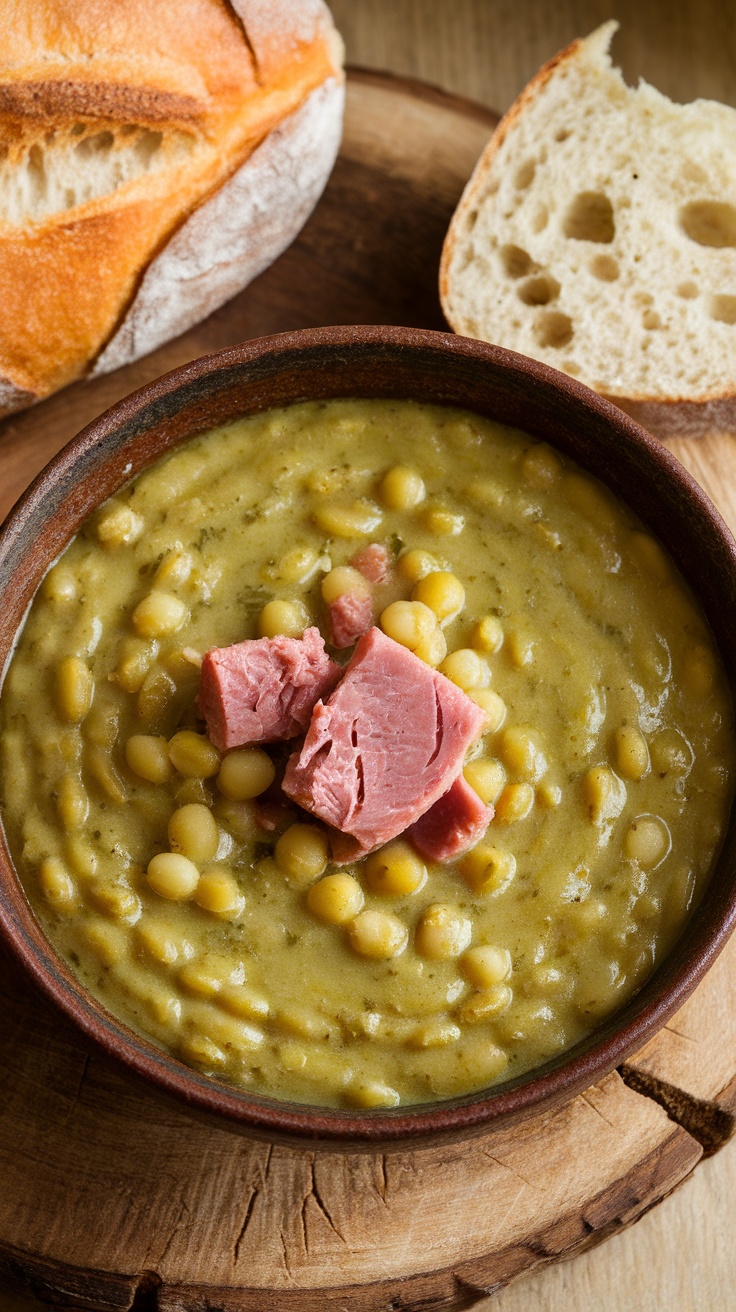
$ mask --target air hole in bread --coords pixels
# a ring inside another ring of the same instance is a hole
[[[82,122],[76,122],[70,130],[70,135],[75,136],[81,136],[85,131],[86,125]]]
[[[612,205],[608,197],[603,192],[583,192],[576,196],[569,208],[563,226],[564,235],[570,239],[602,243],[611,243],[615,234],[615,225]]]
[[[528,160],[521,165],[517,170],[514,180],[515,187],[519,190],[523,190],[529,187],[533,181],[536,169],[536,162],[533,160]]]
[[[506,245],[500,248],[499,253],[504,270],[507,276],[514,279],[522,277],[530,272],[533,262],[530,255],[521,248],[515,245]]]
[[[725,323],[732,325],[736,324],[736,296],[732,295],[721,294],[713,297],[710,306],[710,315],[713,320]]]
[[[468,233],[472,232],[477,222],[478,216],[478,209],[474,209],[469,212],[466,220],[466,224]]]
[[[707,180],[707,176],[704,170],[697,163],[690,159],[686,159],[681,166],[681,175],[686,181],[698,184],[704,184]]]
[[[543,348],[559,349],[571,342],[573,335],[573,325],[570,317],[559,311],[550,310],[541,312],[534,325],[534,336],[538,345]]]
[[[529,277],[518,289],[518,296],[524,304],[532,306],[545,305],[555,298],[559,294],[560,285],[551,275],[545,274]]]
[[[619,276],[620,270],[617,261],[610,255],[602,254],[594,257],[590,263],[590,271],[597,278],[606,282],[611,282],[616,280]]]
[[[722,248],[727,247],[736,247],[736,207],[726,202],[707,200],[690,202],[680,210],[679,218],[682,229],[691,240],[703,246]]]
[[[576,361],[570,359],[563,361],[561,367],[563,371],[572,376],[577,376],[582,371]]]
[[[642,321],[643,327],[647,330],[652,330],[661,329],[663,326],[662,320],[657,312],[651,309],[646,309],[642,316]]]
[[[148,130],[144,130],[136,142],[135,147],[135,152],[138,158],[144,166],[148,166],[153,158],[161,148],[163,138],[161,133]]]
[[[75,148],[76,152],[83,158],[106,153],[111,149],[114,143],[114,137],[112,132],[108,130],[104,130],[82,139]]]
[[[684,299],[693,299],[699,295],[699,289],[696,283],[688,280],[681,283],[676,287],[676,292],[678,296]]]
[[[532,231],[536,234],[542,231],[547,225],[549,217],[547,206],[539,205],[532,219],[531,224]]]
[[[571,130],[564,128],[558,130],[555,134],[555,141],[561,143],[568,139],[571,135]]]

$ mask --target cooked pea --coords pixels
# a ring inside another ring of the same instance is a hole
[[[113,548],[131,544],[139,538],[144,528],[144,520],[129,507],[120,504],[111,506],[97,521],[97,536],[100,542],[106,547]]]
[[[183,855],[169,852],[164,852],[153,857],[148,866],[147,873],[148,882],[152,889],[161,896],[173,900],[185,900],[192,896],[199,882],[200,874],[193,862]]]
[[[379,911],[368,909],[357,915],[348,926],[348,934],[350,945],[359,955],[379,959],[391,959],[401,954],[405,949],[408,939],[408,929],[398,917]]]
[[[553,450],[545,444],[539,444],[530,448],[525,454],[521,463],[522,470],[526,478],[535,485],[541,487],[550,486],[558,480],[562,472],[562,462]]]
[[[473,646],[481,651],[493,654],[499,651],[503,644],[504,638],[504,632],[500,621],[496,616],[488,615],[479,620],[474,629],[471,640]]]
[[[416,601],[395,601],[385,608],[380,617],[380,625],[385,634],[395,641],[413,651],[426,639],[434,633],[437,623],[435,615],[426,605]]]
[[[271,759],[265,751],[257,747],[246,747],[231,751],[223,758],[217,777],[217,788],[230,801],[246,801],[261,795],[271,784],[275,777],[275,768]]]
[[[367,858],[365,869],[365,880],[371,891],[383,896],[392,897],[403,897],[418,891],[427,881],[427,869],[421,858],[407,842],[398,839],[387,844]]]
[[[301,602],[277,599],[266,604],[260,614],[258,624],[258,633],[260,637],[272,638],[278,636],[301,637],[309,624],[309,617],[305,607]]]
[[[497,760],[477,759],[466,763],[463,772],[466,781],[478,795],[483,803],[487,805],[495,804],[502,791],[506,781],[505,771]]]
[[[485,989],[503,983],[509,976],[512,966],[511,954],[508,949],[490,945],[478,945],[468,948],[462,955],[459,962],[461,972],[466,980],[476,989]]]
[[[507,769],[532,783],[538,782],[547,771],[547,762],[536,735],[534,731],[523,726],[511,726],[504,729],[500,735],[498,747],[500,757]]]
[[[624,839],[624,849],[626,856],[636,861],[645,869],[653,869],[661,863],[671,850],[672,842],[668,826],[660,817],[651,815],[638,816],[631,824]]]
[[[613,819],[621,813],[626,801],[626,788],[621,780],[609,767],[593,767],[587,772],[582,781],[583,795],[588,807],[591,820],[596,824],[601,824]]]
[[[641,779],[649,772],[649,752],[646,740],[643,735],[637,727],[624,725],[617,730],[615,736],[616,760],[618,772],[623,778],[636,781]]]
[[[369,535],[377,529],[381,522],[382,515],[378,507],[366,501],[357,501],[349,505],[326,505],[318,507],[313,514],[314,521],[318,528],[330,537],[355,538]]]
[[[65,774],[60,781],[57,797],[57,808],[60,820],[66,831],[80,828],[85,822],[89,813],[89,796],[81,780],[77,775]]]
[[[327,875],[309,888],[306,899],[309,910],[319,919],[331,924],[342,924],[351,920],[360,911],[364,901],[363,893],[359,883],[354,877],[346,873]]]
[[[422,518],[424,527],[430,532],[439,536],[455,536],[463,531],[465,521],[463,515],[441,505],[427,506]]]
[[[495,692],[489,688],[476,688],[469,690],[468,695],[480,708],[484,712],[485,721],[483,733],[495,733],[503,724],[506,717],[506,705],[502,698]]]
[[[475,846],[461,861],[460,868],[462,875],[472,890],[477,894],[497,893],[502,892],[513,878],[516,870],[516,860],[513,854],[504,852],[483,841]]]
[[[329,846],[325,833],[313,825],[298,823],[292,825],[281,835],[276,844],[274,854],[278,868],[300,887],[306,887],[324,872],[329,858]]]
[[[208,807],[200,803],[190,803],[176,810],[171,816],[168,826],[168,836],[170,848],[174,852],[181,853],[192,861],[199,862],[210,860],[215,856],[219,843],[219,830],[215,819]]]
[[[441,673],[463,690],[482,688],[489,684],[491,677],[490,669],[486,661],[472,648],[459,648],[449,654],[442,662],[439,668]]]
[[[84,939],[98,959],[106,968],[119,964],[127,956],[129,943],[128,932],[117,925],[105,920],[95,918],[88,921],[83,930]]]
[[[354,1084],[346,1091],[345,1098],[348,1105],[366,1109],[397,1106],[400,1102],[400,1095],[397,1090],[386,1084],[376,1080],[371,1080]]]
[[[370,585],[364,576],[356,569],[349,566],[341,566],[332,569],[325,575],[321,585],[321,592],[323,600],[329,605],[343,595],[348,594],[363,596],[370,594]]]
[[[127,764],[134,773],[151,783],[162,784],[168,781],[175,772],[169,754],[169,746],[165,737],[149,735],[133,735],[126,741],[125,752]]]
[[[435,571],[420,579],[413,589],[412,597],[414,601],[422,603],[432,611],[443,626],[456,618],[465,604],[465,589],[457,576],[448,571]]]
[[[189,730],[181,730],[169,740],[168,749],[171,762],[178,773],[188,778],[203,779],[210,778],[219,773],[221,766],[220,754],[211,742],[204,736]]]
[[[439,903],[428,906],[418,922],[415,934],[415,948],[420,955],[431,960],[443,960],[460,956],[469,945],[472,933],[471,921],[454,907]]]
[[[80,723],[89,712],[94,694],[94,684],[90,670],[81,657],[73,656],[64,659],[59,666],[57,677],[57,700],[60,713],[65,720],[72,723]]]
[[[113,920],[133,925],[141,916],[142,908],[140,899],[133,889],[125,885],[111,882],[103,882],[92,886],[89,891],[89,898],[98,909]]]
[[[526,818],[532,810],[535,799],[534,789],[527,783],[514,783],[505,785],[496,804],[495,818],[498,823],[507,824],[515,823]]]
[[[410,549],[400,556],[397,565],[398,573],[402,579],[414,584],[431,572],[439,570],[440,566],[436,558],[429,552],[419,549]]]
[[[138,604],[133,612],[132,620],[136,633],[145,638],[156,638],[169,635],[178,631],[183,625],[187,617],[187,608],[181,600],[172,594],[161,590],[155,589]]]
[[[55,857],[49,857],[42,861],[39,872],[39,881],[44,897],[53,910],[64,913],[70,913],[77,908],[79,901],[76,887],[74,882],[61,860]]]
[[[437,1021],[422,1025],[412,1032],[406,1042],[409,1047],[420,1049],[440,1048],[456,1042],[461,1038],[462,1031],[455,1023],[447,1019]]]
[[[435,669],[440,665],[447,653],[447,644],[444,634],[438,625],[427,637],[423,638],[414,649],[414,654]]]
[[[226,871],[213,870],[202,873],[193,896],[194,900],[199,907],[229,921],[240,915],[245,905],[245,899],[232,875]]]
[[[510,1005],[512,998],[512,990],[506,985],[502,983],[475,992],[458,1007],[457,1014],[461,1024],[472,1024],[484,1021],[490,1017],[503,1011]]]
[[[388,509],[400,511],[414,508],[424,499],[425,493],[424,483],[419,473],[414,469],[398,464],[387,472],[381,482],[379,494],[383,503]]]

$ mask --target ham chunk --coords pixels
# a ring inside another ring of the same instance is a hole
[[[455,859],[472,847],[481,839],[494,814],[493,806],[485,805],[460,773],[448,790],[408,831],[406,836],[421,856],[430,861],[443,862]]]
[[[464,692],[409,651],[374,627],[359,642],[341,682],[327,703],[317,702],[303,747],[290,758],[284,778],[283,790],[303,807],[337,830],[332,853],[338,863],[355,859],[391,840],[415,822],[445,793],[459,773],[467,747],[483,731],[484,714]]]
[[[385,582],[388,576],[390,568],[390,560],[388,551],[385,546],[378,543],[372,543],[358,550],[351,559],[350,564],[356,569],[370,582],[376,584]]]
[[[210,649],[203,658],[198,705],[207,722],[208,736],[217,748],[223,750],[252,743],[273,742],[296,737],[307,729],[315,703],[332,690],[342,671],[328,656],[319,630],[312,626],[299,638],[281,636],[244,641],[228,647]]]
[[[373,607],[370,593],[345,592],[329,604],[330,626],[333,646],[340,649],[354,645],[373,625]]]

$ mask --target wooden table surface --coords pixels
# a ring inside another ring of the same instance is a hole
[[[630,82],[642,77],[677,101],[709,96],[736,105],[736,0],[546,0],[332,0],[331,8],[346,41],[348,60],[421,78],[505,110],[540,64],[576,36],[584,34],[612,16],[622,24],[613,44],[613,56]],[[475,1308],[478,1312],[620,1312],[731,1312],[736,1308],[736,1246],[732,1224],[736,1199],[736,1144],[730,1144],[714,1159],[701,1164],[687,1184],[631,1229],[571,1263],[550,1268],[511,1287]]]
[[[687,100],[706,95],[736,105],[736,0],[515,0],[332,0],[333,13],[346,41],[348,59],[353,63],[388,69],[421,78],[504,110],[541,63],[575,36],[584,34],[609,17],[617,17],[622,29],[614,43],[614,57],[630,81],[642,76],[675,99]],[[736,1198],[736,1147],[732,1144],[701,1165],[686,1185],[632,1228],[570,1264],[548,1268],[476,1306],[476,1312],[657,1312],[736,1312],[736,1245],[733,1238],[733,1205]],[[34,1312],[41,1306],[0,1294],[0,1312]]]

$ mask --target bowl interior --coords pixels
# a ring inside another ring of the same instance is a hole
[[[671,553],[707,617],[727,673],[736,669],[736,545],[708,498],[677,461],[623,413],[574,381],[529,359],[485,344],[442,334],[390,328],[340,328],[302,332],[246,343],[183,367],[125,399],[88,427],[44,469],[10,515],[0,536],[0,667],[6,668],[17,632],[43,575],[93,509],[169,448],[208,429],[269,407],[333,397],[403,398],[462,407],[519,428],[555,446],[601,480],[634,511]],[[200,1075],[124,1027],[92,1000],[53,951],[32,914],[14,872],[4,839],[0,848],[0,930],[39,984],[103,1047],[164,1090],[255,1133],[328,1145],[433,1140],[439,1135],[463,1134],[538,1110],[590,1084],[645,1041],[683,1001],[723,946],[736,917],[736,831],[733,814],[708,889],[675,948],[639,993],[584,1041],[546,1066],[486,1092],[423,1106],[357,1114],[260,1098]]]

